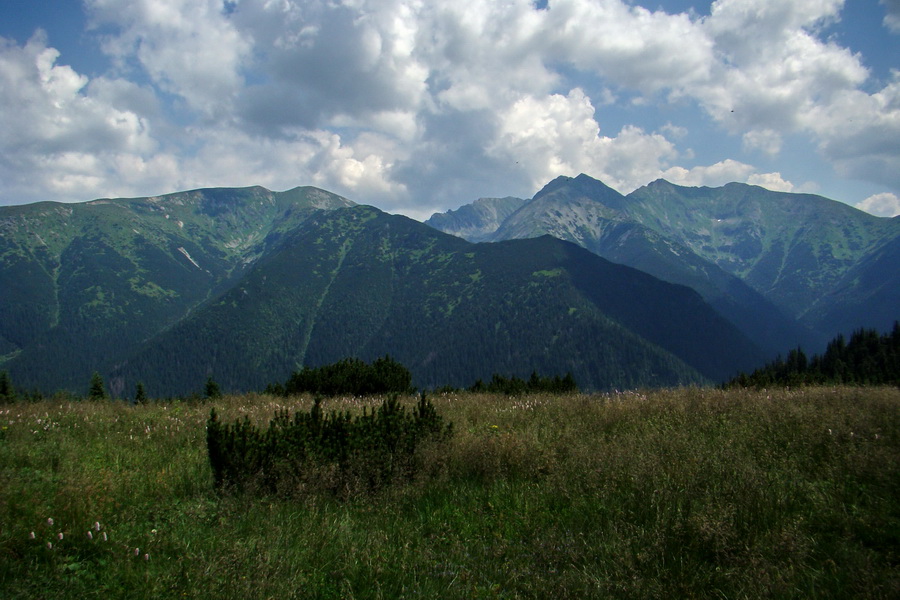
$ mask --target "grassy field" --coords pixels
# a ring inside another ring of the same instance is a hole
[[[227,397],[208,404],[156,403],[131,407],[118,402],[48,402],[0,406],[0,597],[7,598],[540,598],[900,598],[900,389],[818,388],[800,391],[728,391],[693,389],[602,395],[504,397],[468,394],[432,397],[438,412],[456,427],[452,439],[423,449],[424,468],[415,479],[344,500],[314,489],[288,497],[217,496],[205,449],[205,422],[213,405],[224,422],[246,415],[264,425],[287,401],[267,396]],[[326,401],[325,409],[357,410],[378,400],[340,399]],[[311,399],[297,398],[287,409],[309,409]]]

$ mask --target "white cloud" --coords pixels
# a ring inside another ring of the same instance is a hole
[[[791,192],[799,189],[792,183],[784,179],[780,173],[757,173],[754,166],[730,159],[710,165],[698,166],[688,169],[681,167],[673,167],[663,172],[661,176],[673,183],[686,186],[708,186],[712,187],[721,186],[730,182],[740,182],[763,187],[774,191]]]
[[[846,176],[876,182],[900,190],[900,71],[895,71],[893,80],[878,92],[871,94],[857,90],[848,90],[839,95],[831,104],[814,108],[806,116],[804,125],[816,135],[821,153],[832,162],[840,173]]]
[[[900,197],[892,193],[880,193],[871,196],[856,204],[856,207],[877,216],[890,217],[894,217],[900,215]]]
[[[753,174],[747,178],[746,183],[763,187],[773,191],[787,192],[791,192],[795,191],[795,185],[789,181],[784,180],[780,172],[769,173]]]
[[[146,117],[132,108],[148,99],[138,87],[126,82],[102,79],[89,86],[89,79],[68,66],[57,64],[60,52],[47,46],[44,34],[39,32],[22,47],[0,38],[0,183],[0,196],[9,200],[56,199],[88,199],[103,186],[104,180],[116,181],[128,174],[117,172],[113,164],[115,157],[130,155],[143,156],[157,152],[159,147],[151,134],[150,124]]]
[[[880,3],[885,6],[886,12],[884,19],[884,24],[892,33],[900,33],[900,0],[880,0]]]
[[[714,54],[712,43],[687,14],[671,15],[660,12],[652,12],[640,7],[630,6],[618,0],[595,2],[579,0],[560,0],[551,3],[545,14],[544,35],[550,40],[549,49],[551,57],[595,73],[611,80],[617,85],[652,92],[668,87],[682,87],[691,82],[705,80],[709,76]]]
[[[768,155],[772,156],[776,155],[780,152],[782,144],[782,138],[779,133],[771,129],[762,129],[760,130],[753,130],[749,131],[743,135],[743,142],[745,149],[758,150]]]
[[[754,169],[751,165],[745,164],[731,159],[727,159],[712,165],[695,167],[688,169],[681,167],[672,167],[662,173],[662,177],[675,184],[687,186],[719,186],[729,182],[738,181],[744,181],[753,173]]]
[[[583,173],[591,173],[605,181],[608,185],[626,193],[646,183],[650,177],[659,172],[661,165],[677,155],[673,145],[661,134],[648,134],[636,127],[626,127],[614,138],[601,136],[590,99],[577,87],[566,96],[555,94],[544,98],[524,97],[502,113],[497,138],[489,151],[492,155],[506,157],[509,162],[515,161],[530,177],[532,187],[536,189],[557,176]]]
[[[242,66],[248,59],[253,46],[245,35],[238,31],[226,15],[225,4],[222,0],[84,0],[95,27],[113,28],[114,32],[105,38],[104,49],[124,70],[131,60],[136,59],[145,72],[165,91],[183,97],[192,108],[209,116],[220,115],[229,109],[231,100],[243,85]]]
[[[707,16],[653,12],[622,0],[554,0],[538,11],[531,0],[343,0],[85,0],[90,18],[115,68],[93,79],[59,62],[64,58],[41,37],[21,47],[5,41],[0,48],[0,203],[35,198],[35,180],[61,199],[83,199],[121,189],[129,196],[206,185],[265,185],[277,190],[310,182],[365,202],[411,214],[423,207],[435,211],[485,195],[530,195],[555,176],[589,173],[625,193],[660,176],[691,185],[716,185],[730,181],[757,182],[773,189],[793,189],[787,164],[776,173],[759,173],[745,153],[790,160],[782,140],[805,135],[839,174],[900,189],[900,86],[897,79],[881,84],[870,81],[862,57],[824,37],[823,27],[839,20],[844,0],[717,0]],[[686,168],[678,162],[694,160],[692,149],[716,145],[712,136],[728,134],[742,141],[741,150],[715,157],[716,164]],[[627,117],[656,110],[665,115],[649,127]],[[888,16],[897,15],[896,0],[885,1]],[[600,128],[614,118],[613,133]],[[675,118],[686,107],[691,116]]]

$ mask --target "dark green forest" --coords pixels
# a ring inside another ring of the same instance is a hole
[[[823,354],[808,358],[800,346],[790,351],[786,358],[779,356],[773,361],[748,375],[743,373],[727,383],[725,387],[754,387],[820,385],[824,384],[835,385],[849,384],[854,385],[900,385],[900,322],[895,322],[891,333],[881,334],[875,329],[859,329],[853,332],[848,342],[842,334],[832,340]]]

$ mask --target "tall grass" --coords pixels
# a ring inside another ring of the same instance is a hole
[[[444,420],[454,422],[455,436],[424,448],[423,468],[413,480],[347,499],[313,489],[298,497],[216,494],[205,448],[205,422],[212,404],[158,403],[131,407],[117,402],[47,402],[3,406],[0,415],[0,596],[7,598],[475,598],[485,597],[630,598],[895,598],[900,595],[900,391],[894,388],[822,388],[797,391],[766,391],[694,389],[608,395],[535,395],[516,398],[474,394],[434,396],[432,401]],[[278,410],[309,410],[311,400],[241,395],[213,403],[223,421],[244,417],[265,426]],[[360,411],[381,399],[339,398],[325,402],[324,409]]]

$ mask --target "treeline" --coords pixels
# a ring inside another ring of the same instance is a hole
[[[530,393],[573,393],[578,391],[577,385],[571,373],[567,373],[564,377],[555,376],[551,377],[543,377],[538,375],[534,370],[527,381],[514,376],[508,378],[498,374],[494,374],[489,382],[485,383],[479,379],[467,390],[471,392],[494,393],[509,395],[520,395]]]
[[[0,371],[0,404],[6,404],[18,402],[37,402],[49,399],[53,399],[58,401],[103,400],[113,399],[107,388],[102,376],[98,372],[94,372],[90,379],[86,394],[81,395],[67,390],[60,390],[49,396],[38,390],[24,390],[14,387],[8,371]],[[186,397],[179,397],[178,400],[205,400],[214,399],[222,395],[218,384],[212,377],[208,377],[202,392],[196,392]],[[143,383],[139,382],[135,385],[134,394],[127,398],[120,398],[136,404],[146,403],[150,400]]]
[[[346,358],[335,363],[318,367],[305,367],[295,372],[283,383],[268,384],[263,393],[286,397],[304,394],[319,396],[336,396],[340,395],[371,396],[394,394],[412,394],[417,391],[412,385],[412,374],[405,366],[389,356],[385,356],[374,361],[370,364],[356,358]],[[517,395],[531,393],[570,393],[579,391],[573,375],[545,377],[534,371],[527,380],[515,376],[507,377],[495,373],[487,384],[479,379],[465,391]],[[3,370],[0,374],[0,403],[9,403],[19,401],[38,401],[46,398],[40,391],[24,392],[15,389],[7,372]],[[93,400],[109,399],[110,395],[100,374],[95,371],[90,380],[86,396],[59,391],[54,397],[64,396],[68,400],[88,399]],[[223,393],[215,378],[209,376],[201,391],[179,400],[208,400],[218,398]],[[142,403],[150,400],[143,384],[139,382],[135,385],[134,395],[127,399],[134,403]],[[434,390],[438,392],[458,392],[459,388],[445,386]]]
[[[854,332],[848,342],[842,334],[830,342],[823,355],[814,355],[810,360],[800,347],[789,352],[786,358],[780,356],[770,363],[748,375],[742,373],[724,385],[725,388],[818,385],[900,385],[900,322],[896,322],[891,332],[883,335],[872,329],[861,329]]]

